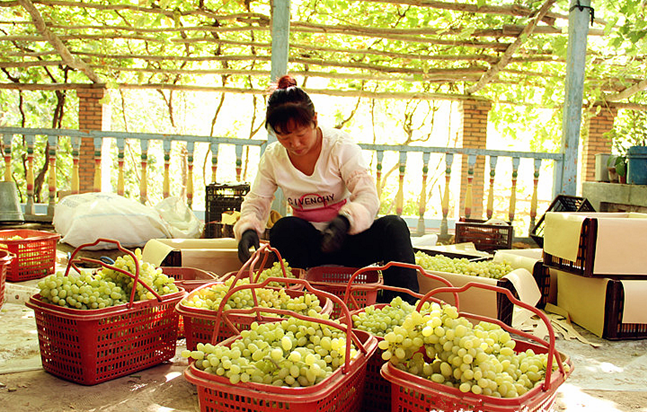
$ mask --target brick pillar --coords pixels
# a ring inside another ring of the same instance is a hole
[[[604,137],[604,134],[612,129],[613,125],[618,109],[614,107],[602,107],[600,111],[597,115],[590,117],[588,124],[588,132],[583,142],[581,171],[582,181],[595,181],[595,155],[599,153],[611,153],[612,143],[610,139]]]
[[[459,129],[459,136],[458,143],[464,148],[486,149],[487,135],[488,114],[491,108],[491,102],[480,100],[464,100],[460,106],[462,124]],[[484,189],[485,175],[484,177],[485,165],[485,160],[484,156],[478,156],[474,168],[474,172],[472,184],[472,207],[470,218],[479,219],[483,218],[483,207],[485,196]],[[468,166],[468,156],[462,156],[459,212],[459,216],[464,216],[465,204],[465,198],[467,190]]]
[[[106,89],[101,88],[99,89],[81,89],[77,90],[77,94],[79,101],[79,109],[78,118],[79,130],[84,131],[96,130],[100,131],[105,130],[110,130],[110,106],[99,102],[105,97]],[[95,151],[93,138],[83,138],[80,149],[79,158],[79,187],[80,193],[90,192],[94,190]]]

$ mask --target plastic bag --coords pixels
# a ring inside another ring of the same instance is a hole
[[[94,192],[67,196],[60,200],[56,206],[53,219],[55,230],[62,235],[61,241],[69,244],[74,247],[93,242],[100,238],[105,238],[119,241],[123,247],[143,247],[149,239],[171,238],[172,234],[167,225],[161,217],[157,210],[133,200],[111,193],[100,193]],[[88,249],[94,250],[111,249],[116,245],[102,242]]]
[[[168,225],[173,238],[180,238],[184,239],[197,238],[201,237],[203,229],[203,224],[181,198],[177,197],[168,197],[156,204],[155,208],[163,219]]]

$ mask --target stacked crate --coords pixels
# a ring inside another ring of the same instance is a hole
[[[226,212],[240,211],[244,196],[250,191],[250,185],[246,183],[229,184],[214,183],[207,185],[205,198],[206,202],[205,215],[205,225],[204,238],[214,238],[233,237],[233,225],[226,225],[222,223],[222,214]]]
[[[543,257],[544,265],[557,272],[557,304],[569,312],[572,321],[601,337],[611,340],[647,338],[647,313],[644,309],[644,303],[647,298],[647,257],[644,252],[644,246],[647,242],[647,214],[631,213],[562,213],[546,213]]]

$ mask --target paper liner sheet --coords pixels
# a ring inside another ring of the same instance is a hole
[[[180,251],[182,259],[182,266],[187,267],[191,267],[210,271],[221,276],[229,272],[238,270],[241,266],[237,253],[237,243],[235,239],[231,238],[220,238],[216,239],[154,239],[147,242],[142,252],[142,259],[155,265],[159,266],[172,251]]]
[[[477,314],[498,319],[497,300],[496,292],[484,289],[471,288],[459,294],[460,306],[461,311]],[[513,285],[521,301],[535,307],[541,296],[541,293],[531,273],[523,268],[519,268],[505,276]],[[453,273],[429,271],[428,272],[442,277],[450,282],[453,286],[458,287],[462,286],[469,282],[475,282],[493,285],[499,284],[497,279],[472,276]],[[436,288],[446,286],[441,282],[418,272],[418,280],[421,293],[426,293]],[[513,324],[522,322],[533,314],[519,308],[513,312]],[[455,306],[453,294],[448,293],[438,293],[435,297]]]
[[[554,256],[576,262],[582,225],[585,218],[595,218],[597,222],[597,237],[595,247],[595,257],[592,270],[595,275],[647,275],[647,255],[644,251],[647,240],[647,214],[641,213],[626,213],[550,212],[546,215],[546,224],[544,230],[544,251]]]
[[[621,280],[624,291],[624,299],[622,321],[623,323],[640,324],[647,324],[647,281],[639,280]]]
[[[557,306],[565,310],[569,315],[572,321],[593,333],[599,337],[603,336],[605,321],[605,311],[606,293],[608,278],[589,278],[557,270],[558,286]]]

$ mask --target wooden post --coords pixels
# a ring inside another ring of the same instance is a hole
[[[35,139],[35,135],[25,135],[25,138],[27,146],[27,169],[26,178],[27,200],[25,207],[25,216],[35,215],[34,192],[34,178],[33,167],[34,153],[33,148]]]
[[[140,190],[140,202],[144,205],[147,201],[147,174],[148,156],[147,156],[149,141],[146,139],[140,139],[141,154],[140,155],[141,167]]]
[[[124,174],[125,152],[124,154],[125,148],[125,138],[117,138],[116,143],[118,150],[118,170],[117,193],[118,195],[123,196],[125,192],[125,181]]]
[[[443,196],[441,202],[442,213],[441,230],[440,238],[444,239],[448,238],[448,224],[449,202],[450,192],[451,170],[452,165],[453,161],[453,154],[447,153],[445,156],[446,169],[445,170],[445,188]]]
[[[169,139],[163,140],[164,164],[163,189],[163,198],[166,198],[170,196],[170,162],[171,140]]]
[[[535,159],[534,162],[533,187],[533,192],[531,200],[530,214],[530,218],[529,233],[531,233],[536,223],[537,210],[538,196],[538,184],[540,173],[540,169],[542,161],[541,159]]]
[[[56,196],[56,156],[57,142],[58,138],[54,135],[48,136],[49,152],[48,154],[49,168],[48,190],[49,194],[48,204],[47,215],[53,218],[55,208]]]
[[[512,184],[510,196],[509,213],[509,221],[512,223],[514,219],[516,206],[516,189],[517,185],[518,169],[520,161],[520,157],[512,157],[512,180],[511,184]]]
[[[417,229],[417,234],[422,237],[425,233],[425,228],[424,215],[426,210],[427,190],[427,186],[428,172],[429,168],[428,165],[430,158],[431,152],[423,152],[423,160],[422,177],[423,177],[419,203],[419,217]]]
[[[12,181],[11,164],[11,158],[12,146],[13,134],[4,134],[3,137],[3,142],[4,148],[3,148],[5,164],[4,177],[4,181]]]
[[[399,154],[399,176],[398,191],[396,197],[396,215],[401,216],[403,211],[404,197],[404,181],[406,166],[407,152],[401,151]]]
[[[498,157],[496,156],[490,156],[490,160],[489,183],[489,190],[486,214],[488,220],[492,218],[493,214],[494,192],[494,184],[496,172],[496,168]]]
[[[188,157],[187,155],[188,163],[187,190],[187,204],[189,208],[192,208],[193,196],[194,192],[193,171],[194,163],[193,165],[194,159],[194,148],[195,144],[191,141],[187,141],[187,147]]]
[[[378,195],[378,198],[381,199],[382,191],[381,189],[382,185],[382,170],[383,166],[382,165],[384,152],[379,150],[377,151],[376,152],[376,187]]]

